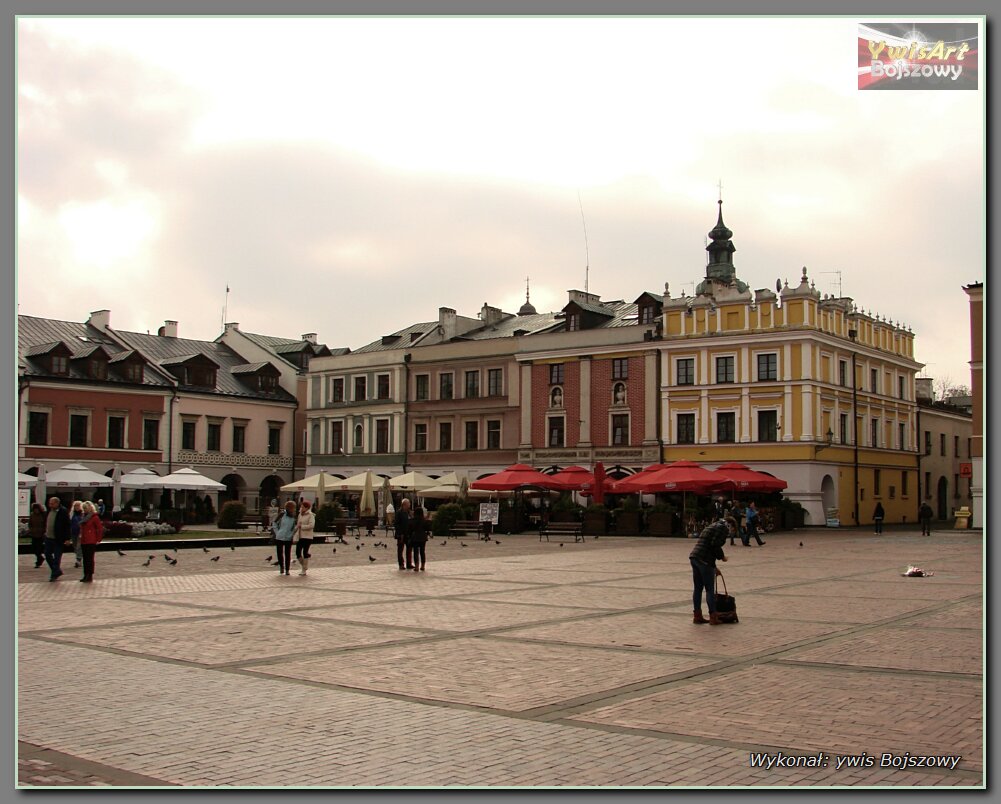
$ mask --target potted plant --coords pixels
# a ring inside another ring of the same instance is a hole
[[[641,513],[637,499],[634,495],[627,495],[623,499],[620,507],[615,510],[614,515],[616,535],[639,535],[641,528]]]
[[[560,496],[553,504],[550,512],[549,521],[554,522],[577,522],[581,521],[581,515],[584,509],[581,506],[574,502],[569,492],[564,492]]]
[[[675,512],[673,507],[665,503],[656,503],[647,511],[646,520],[647,530],[648,534],[652,536],[665,537],[674,535],[675,531],[674,526]]]
[[[602,535],[607,532],[608,518],[608,510],[605,505],[591,503],[583,512],[583,524],[582,533],[586,535]]]

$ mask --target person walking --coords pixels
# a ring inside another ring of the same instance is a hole
[[[403,498],[395,517],[395,534],[397,545],[397,555],[399,570],[412,569],[412,548],[408,545],[411,523],[411,504],[409,499]],[[404,563],[404,550],[406,554],[406,563]]]
[[[294,541],[296,546],[296,558],[300,564],[300,577],[307,574],[310,558],[309,549],[313,540],[315,525],[315,515],[311,509],[313,505],[307,500],[302,500],[300,512],[295,527]]]
[[[99,517],[103,519],[105,515],[106,509],[103,499],[98,498],[96,502],[96,511]]]
[[[82,551],[80,543],[80,523],[83,516],[83,502],[78,500],[73,502],[70,512],[70,529],[71,541],[75,555],[75,561],[74,568],[79,569],[82,565]]]
[[[70,540],[71,536],[70,519],[67,509],[63,506],[59,497],[53,496],[48,501],[49,510],[46,518],[45,535],[43,545],[45,559],[50,569],[50,582],[56,581],[63,573],[60,566],[63,547],[64,543]]]
[[[83,515],[80,522],[81,532],[80,538],[83,562],[83,576],[79,581],[87,583],[92,582],[95,568],[95,557],[97,545],[102,541],[104,529],[102,520],[97,512],[96,506],[89,500],[82,504]]]
[[[751,501],[748,505],[745,511],[745,530],[742,536],[742,542],[743,546],[750,546],[750,540],[753,536],[759,546],[766,544],[760,537],[757,530],[758,518],[758,513],[755,502]]]
[[[425,513],[423,507],[417,506],[414,511],[408,541],[408,556],[412,553],[412,567],[415,572],[425,570],[426,558],[426,546],[428,539],[428,521],[425,517]]]
[[[703,529],[689,557],[693,572],[693,623],[717,625],[719,621],[716,607],[715,584],[715,576],[719,574],[716,564],[716,560],[728,561],[722,549],[731,530],[731,526],[724,521],[717,521]],[[709,614],[708,622],[702,615],[701,600],[704,591]]]
[[[292,545],[296,527],[296,518],[295,501],[289,500],[285,505],[284,511],[278,518],[272,528],[276,542],[277,560],[280,574],[289,575]]]
[[[885,513],[881,502],[877,502],[873,513],[874,527],[874,531],[875,535],[881,535],[883,532],[883,522],[885,515]]]
[[[32,504],[31,510],[29,516],[28,528],[33,552],[35,556],[35,568],[41,567],[44,562],[44,542],[47,517],[45,508],[37,502]]]
[[[925,500],[919,508],[919,517],[922,528],[922,535],[930,535],[930,525],[933,514],[933,509]]]

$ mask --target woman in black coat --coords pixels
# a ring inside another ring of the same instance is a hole
[[[428,539],[428,521],[422,508],[418,506],[414,511],[412,520],[408,546],[412,549],[414,571],[424,571],[426,560],[426,546]]]

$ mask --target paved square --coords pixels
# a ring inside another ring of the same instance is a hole
[[[901,531],[878,537],[860,532],[817,529],[769,535],[764,548],[727,547],[726,581],[738,601],[740,624],[715,627],[691,623],[689,539],[613,538],[549,545],[532,535],[500,537],[501,543],[433,544],[427,573],[399,572],[385,550],[319,549],[308,576],[280,577],[266,562],[268,547],[181,551],[176,567],[162,559],[143,568],[146,552],[134,547],[125,558],[101,552],[95,584],[47,583],[28,555],[18,557],[18,772],[21,786],[538,787],[984,786],[982,535],[942,530],[928,537]],[[880,762],[843,765],[861,753],[962,758],[955,767],[881,767]],[[824,755],[822,765],[791,767],[750,761],[755,754]],[[931,578],[900,578],[908,563],[936,572]]]

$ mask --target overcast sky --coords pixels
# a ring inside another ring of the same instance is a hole
[[[856,21],[851,19],[419,19],[34,19],[18,22],[18,310],[24,314],[78,321],[106,307],[115,328],[155,332],[165,319],[178,320],[181,336],[213,339],[225,316],[246,331],[289,337],[315,331],[322,343],[355,348],[417,321],[435,320],[440,305],[474,317],[484,302],[514,313],[525,299],[525,277],[531,277],[531,301],[541,311],[561,309],[568,290],[585,286],[605,299],[634,299],[645,290],[678,294],[705,276],[705,236],[716,221],[717,182],[722,178],[725,222],[734,232],[736,274],[753,288],[774,288],[777,277],[795,284],[804,265],[821,292],[843,292],[863,308],[913,327],[926,375],[969,384],[969,311],[962,285],[982,280],[985,249],[983,73],[979,91],[858,91]]]

